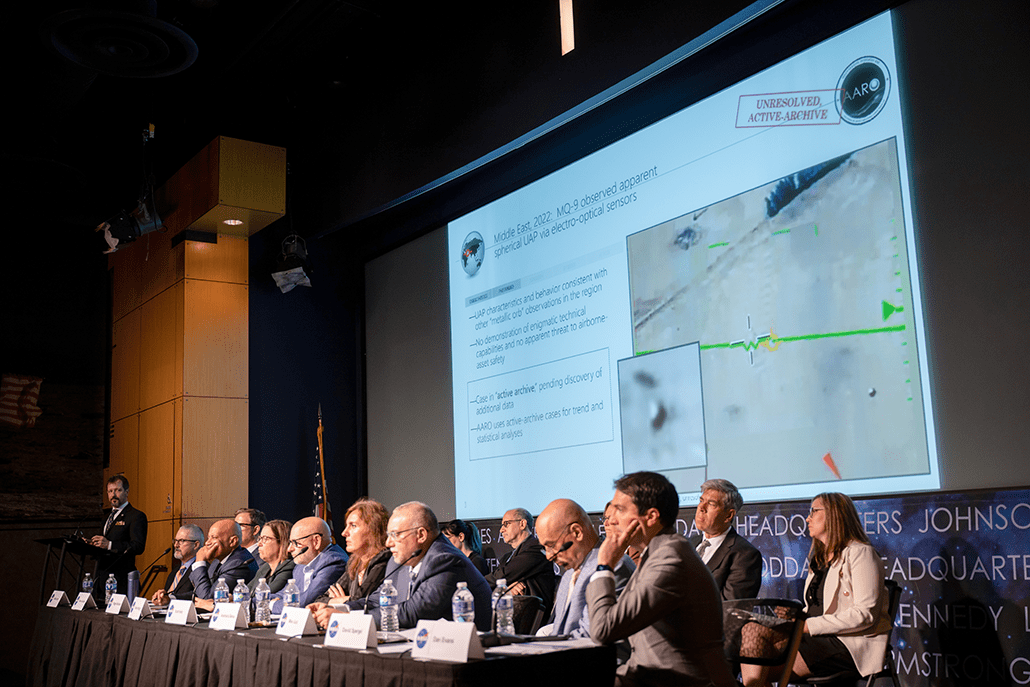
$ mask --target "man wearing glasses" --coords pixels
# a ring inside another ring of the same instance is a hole
[[[397,584],[399,595],[398,612],[399,628],[414,628],[420,620],[452,619],[451,600],[459,582],[465,581],[474,597],[476,627],[481,631],[489,631],[491,618],[491,593],[489,585],[470,560],[441,534],[437,518],[428,506],[419,502],[409,502],[395,508],[388,522],[386,543],[393,556],[386,569],[386,579],[398,580],[396,573],[402,566],[410,566],[409,581],[399,580]],[[352,599],[348,603],[351,609],[358,610],[367,607],[378,627],[382,627],[377,590],[366,599]],[[327,622],[331,608],[317,608],[316,619],[321,623]]]
[[[264,513],[258,510],[249,508],[239,508],[235,514],[235,522],[240,526],[242,538],[240,545],[251,553],[259,568],[264,562],[259,555],[258,549],[259,545],[258,538],[263,527],[268,522]]]
[[[546,558],[542,547],[536,536],[532,534],[533,518],[525,508],[515,508],[505,513],[501,524],[500,533],[503,541],[512,547],[512,552],[506,560],[485,578],[491,587],[496,587],[497,580],[505,579],[508,585],[515,585],[511,591],[514,594],[526,594],[536,596],[542,599],[544,613],[550,613],[553,604],[556,578],[552,566],[544,565]]]
[[[157,590],[152,597],[152,601],[155,605],[166,606],[171,599],[187,599],[192,597],[194,590],[189,574],[196,557],[196,553],[204,543],[204,536],[202,531],[197,525],[188,524],[180,527],[173,541],[173,556],[180,563],[170,571],[165,587]]]
[[[220,577],[225,577],[230,591],[234,589],[239,579],[248,582],[253,578],[257,570],[257,565],[249,552],[239,546],[242,537],[239,525],[232,519],[223,519],[216,522],[209,527],[207,542],[197,550],[195,562],[190,573],[196,599],[213,602],[213,589]],[[197,608],[208,608],[214,605],[197,603]]]
[[[543,626],[537,634],[554,636],[567,635],[577,638],[589,637],[589,609],[586,603],[586,590],[587,584],[598,563],[598,550],[600,539],[584,509],[574,501],[567,499],[558,499],[550,503],[537,518],[537,535],[547,556],[554,556],[554,562],[565,570],[557,591],[555,604],[549,625]],[[636,567],[628,555],[624,555],[613,571],[616,579],[616,594],[620,594]],[[571,543],[568,549],[561,550],[567,543]]]
[[[293,573],[293,577],[300,592],[300,606],[305,607],[314,602],[328,590],[330,585],[337,581],[346,570],[349,555],[338,545],[332,543],[331,533],[328,525],[323,519],[316,517],[308,517],[302,519],[292,526],[288,550],[296,566]],[[279,612],[284,591],[280,591],[272,596],[277,601],[273,607],[273,612]]]

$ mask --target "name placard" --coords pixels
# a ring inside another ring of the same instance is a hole
[[[247,625],[245,615],[242,611],[242,603],[222,602],[216,604],[213,613],[209,622],[209,628],[215,630],[223,630],[246,629]]]
[[[480,659],[485,656],[474,623],[456,622],[441,620],[430,621],[420,620],[416,629],[415,645],[410,656],[418,659],[457,662],[466,662],[470,659]]]
[[[153,613],[148,600],[144,597],[138,596],[133,602],[128,615],[129,619],[136,620],[153,617]]]
[[[128,612],[130,608],[126,595],[122,594],[112,594],[111,599],[104,611],[109,614],[119,614],[123,612]]]
[[[72,605],[72,610],[81,611],[87,608],[95,609],[97,606],[91,594],[84,592],[80,592],[77,596],[75,601]]]
[[[353,649],[365,649],[377,646],[376,628],[373,616],[355,613],[337,613],[331,615],[326,632],[324,644],[328,646]]]
[[[286,637],[296,637],[306,635],[314,635],[318,634],[317,625],[308,608],[292,607],[284,608],[275,634]]]
[[[192,625],[198,622],[196,610],[192,600],[170,600],[165,622],[169,624],[184,625]]]
[[[71,605],[71,602],[63,590],[54,590],[46,605],[51,608],[66,605]]]

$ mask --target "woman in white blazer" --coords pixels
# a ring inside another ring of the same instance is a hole
[[[827,675],[850,669],[866,676],[883,668],[891,621],[887,614],[888,596],[885,588],[881,561],[864,532],[854,504],[848,496],[838,493],[823,493],[813,499],[807,521],[812,544],[809,556],[809,572],[805,587],[806,612],[809,616],[806,621],[799,651],[792,668],[795,678]],[[744,664],[741,671],[746,686],[768,684],[769,667]]]

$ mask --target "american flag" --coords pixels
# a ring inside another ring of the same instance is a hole
[[[19,427],[33,427],[42,410],[37,406],[42,378],[8,373],[4,373],[0,385],[0,422],[6,423]]]
[[[318,424],[314,482],[313,491],[313,516],[324,519],[329,527],[333,543],[335,543],[335,538],[326,484],[323,448],[323,430],[321,408],[319,403],[318,410]]]

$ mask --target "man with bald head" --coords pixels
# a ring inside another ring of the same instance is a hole
[[[250,553],[239,545],[242,539],[240,526],[232,518],[217,521],[209,527],[207,543],[196,552],[196,559],[190,572],[190,579],[193,584],[195,598],[205,600],[213,600],[213,590],[220,577],[225,577],[231,594],[239,579],[249,583],[257,571],[257,565]]]
[[[474,598],[476,627],[483,632],[489,630],[491,617],[491,590],[485,579],[468,558],[442,535],[436,516],[427,505],[417,502],[409,502],[395,508],[388,522],[386,543],[393,557],[386,569],[386,579],[397,580],[395,573],[402,566],[410,567],[409,582],[397,584],[399,593],[398,615],[400,629],[415,627],[420,619],[434,620],[441,619],[452,620],[451,599],[459,582],[465,581]],[[377,589],[366,599],[352,599],[348,603],[351,609],[360,610],[366,607],[378,626],[382,627],[378,601],[379,594]],[[322,626],[326,625],[333,609],[320,602],[308,606]]]
[[[589,609],[586,603],[586,587],[591,575],[596,570],[600,539],[584,509],[577,502],[567,499],[558,499],[551,502],[537,518],[537,536],[548,556],[554,556],[554,560],[564,571],[558,589],[550,623],[542,628],[538,633],[552,636],[567,635],[578,638],[589,636]],[[629,556],[624,555],[613,571],[616,579],[616,594],[620,593],[636,567]]]
[[[310,604],[327,591],[330,585],[334,583],[346,570],[348,555],[340,546],[333,543],[329,526],[323,519],[316,517],[308,517],[300,520],[292,527],[289,544],[289,552],[296,565],[293,572],[293,578],[300,592],[300,606],[304,607]],[[272,595],[274,613],[281,609],[284,590]]]

